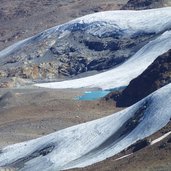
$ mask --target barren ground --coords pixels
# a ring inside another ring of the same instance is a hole
[[[70,126],[88,121],[102,117],[113,113],[119,110],[115,108],[113,103],[109,103],[98,101],[78,101],[73,98],[80,95],[85,91],[84,89],[76,90],[58,90],[40,89],[36,88],[34,89],[0,89],[0,147],[7,145],[35,138]]]

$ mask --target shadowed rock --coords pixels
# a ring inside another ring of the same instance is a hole
[[[116,101],[117,101],[116,105],[124,107],[129,106],[137,102],[150,94],[160,88],[170,83],[171,81],[171,50],[168,51],[168,52],[158,57],[142,74],[130,82],[130,83],[126,89],[117,97]]]
[[[129,0],[127,4],[122,7],[122,9],[126,10],[130,9],[128,10],[142,10],[146,9],[159,8],[169,5],[170,5],[169,1],[167,0]]]
[[[113,92],[106,96],[104,100],[108,100],[112,99],[116,102],[116,106],[121,107],[127,107],[132,105],[150,94],[155,91],[171,82],[171,50],[169,50],[169,51],[158,57],[142,74],[136,78],[132,80],[128,86],[122,91],[118,92]]]

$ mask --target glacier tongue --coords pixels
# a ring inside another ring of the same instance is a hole
[[[91,88],[95,87],[103,89],[110,89],[124,86],[128,85],[131,80],[135,78],[143,72],[158,56],[168,51],[171,47],[171,31],[167,31],[154,40],[150,42],[147,44],[128,60],[124,63],[117,67],[108,71],[102,73],[87,77],[78,79],[69,80],[61,82],[43,83],[39,84],[35,84],[35,86],[41,87],[52,88],[60,89],[71,88],[78,88],[87,87]]]
[[[38,171],[42,170],[53,171],[79,167],[84,167],[103,160],[118,153],[137,141],[146,137],[154,133],[166,125],[169,121],[171,117],[171,84],[170,84],[160,89],[134,105],[122,111],[112,115],[96,120],[68,128],[40,138],[6,147],[1,150],[0,157],[0,166],[16,167],[21,171],[27,171],[31,170]]]

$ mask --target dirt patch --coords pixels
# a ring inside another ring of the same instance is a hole
[[[48,134],[70,126],[85,122],[106,116],[115,112],[122,109],[116,109],[112,103],[108,103],[100,101],[78,101],[74,99],[77,96],[81,95],[86,89],[74,90],[58,90],[40,89],[36,89],[0,89],[0,107],[1,105],[0,112],[0,147],[6,145],[28,140]]]

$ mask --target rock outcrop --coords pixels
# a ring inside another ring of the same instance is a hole
[[[171,5],[171,1],[170,3],[169,0],[129,0],[127,4],[122,7],[123,10],[139,10],[150,9],[164,7],[169,6]]]
[[[124,91],[118,93],[118,92],[111,93],[110,95],[105,98],[107,99],[113,99],[116,101],[116,105],[120,107],[126,107],[130,106],[135,103],[147,96],[156,90],[170,83],[171,81],[171,50],[168,51],[168,52],[158,57],[142,74],[130,82],[130,83],[127,88],[123,90]]]

